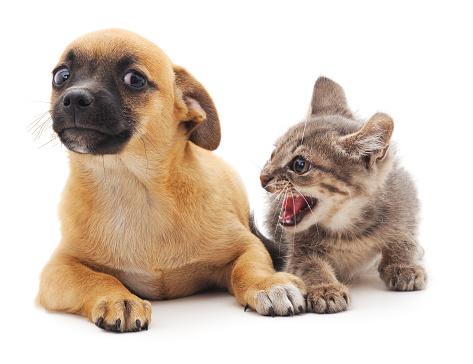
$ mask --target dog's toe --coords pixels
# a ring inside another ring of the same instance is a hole
[[[139,299],[138,297],[132,296],[132,297],[112,299],[103,298],[96,303],[92,311],[91,321],[98,327],[108,331],[117,332],[134,332],[148,329],[148,325],[151,319],[151,304],[147,301]]]
[[[272,277],[268,278],[262,285],[261,289],[256,292],[254,299],[254,305],[246,305],[249,307],[253,307],[254,310],[263,315],[270,316],[292,316],[296,314],[302,314],[305,310],[305,300],[304,296],[305,292],[305,287],[302,282],[296,277],[286,273],[277,273]]]

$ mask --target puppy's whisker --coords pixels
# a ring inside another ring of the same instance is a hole
[[[56,140],[55,136],[53,139],[52,137],[52,139],[41,146],[38,148],[40,149],[44,147],[50,143]]]
[[[33,127],[39,122],[48,114],[49,114],[49,111],[44,112],[36,116],[34,120],[27,126],[28,131],[32,126],[33,124]]]
[[[31,132],[39,123],[42,123],[42,119],[44,117],[42,117],[38,119],[37,119],[28,125],[27,130],[27,132]]]
[[[140,137],[141,141],[142,139],[145,154],[146,160],[146,168],[148,172],[149,170],[149,162],[147,152],[145,140],[144,141],[143,137]]]
[[[43,126],[45,124],[52,121],[52,119],[50,116],[48,119],[44,120],[42,119],[47,115],[44,115],[38,119],[36,119],[36,121],[30,124],[31,125],[27,128],[27,132],[30,132],[31,134],[35,134],[37,130]]]
[[[145,138],[148,143],[150,143],[156,152],[159,153],[159,151],[156,147],[149,139],[146,135],[146,134],[141,135]]]
[[[48,128],[52,126],[52,123],[48,122],[51,120],[47,120],[46,122],[42,124],[38,131],[38,134],[36,138],[35,139],[35,140],[40,139],[44,131],[48,129]]]
[[[100,156],[102,157],[103,175],[103,177],[105,181],[107,180],[107,176],[105,162],[105,157],[104,155]]]

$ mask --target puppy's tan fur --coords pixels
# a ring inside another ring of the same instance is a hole
[[[304,307],[304,284],[291,274],[274,272],[269,254],[249,229],[249,210],[246,195],[239,178],[230,166],[209,151],[218,147],[220,139],[219,121],[213,102],[201,84],[182,68],[173,64],[157,46],[134,33],[116,29],[89,33],[70,44],[59,61],[60,66],[71,51],[75,54],[75,62],[96,62],[97,75],[102,70],[113,70],[115,62],[130,53],[139,61],[134,66],[157,85],[157,90],[140,93],[129,93],[118,86],[124,104],[140,120],[133,135],[122,151],[116,154],[95,155],[70,152],[70,175],[64,190],[60,207],[62,240],[41,275],[37,304],[49,310],[74,313],[85,316],[102,328],[117,331],[135,331],[146,327],[151,319],[151,305],[146,299],[158,300],[187,296],[212,286],[225,288],[235,296],[238,302],[266,315],[284,315],[301,312]],[[53,89],[51,106],[61,97],[60,91]]]

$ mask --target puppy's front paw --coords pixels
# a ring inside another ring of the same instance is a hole
[[[151,319],[151,305],[147,300],[142,300],[135,296],[131,296],[124,298],[112,298],[104,297],[98,300],[92,309],[91,320],[95,323],[97,327],[110,331],[117,332],[125,332],[147,330]]]
[[[291,316],[295,314],[299,314],[305,312],[305,287],[303,283],[299,278],[287,273],[276,273],[259,284],[255,293],[250,295],[246,308],[250,307],[262,315],[271,316]]]
[[[410,291],[421,290],[426,286],[427,280],[427,276],[423,267],[416,265],[406,265],[390,264],[380,271],[380,278],[385,282],[389,289],[397,291]]]
[[[309,312],[322,313],[335,313],[347,310],[350,303],[350,295],[347,287],[339,282],[335,284],[325,284],[308,287],[307,305],[307,309]]]

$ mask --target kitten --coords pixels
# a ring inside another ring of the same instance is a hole
[[[380,277],[390,289],[400,291],[421,290],[426,284],[426,273],[418,263],[423,255],[423,250],[417,241],[419,205],[414,184],[409,174],[399,165],[390,139],[393,131],[393,122],[389,115],[378,113],[365,123],[355,118],[347,103],[343,89],[337,83],[321,76],[315,84],[307,120],[293,127],[277,141],[276,148],[260,174],[262,186],[270,193],[271,204],[267,216],[267,226],[273,240],[263,239],[277,266],[302,278],[308,289],[308,311],[320,313],[333,313],[346,310],[350,302],[349,290],[345,284],[377,262]]]

